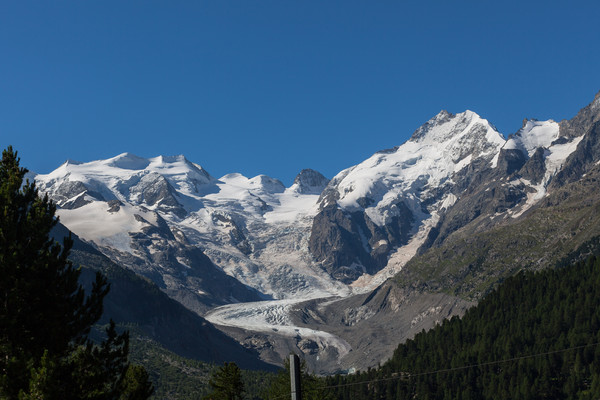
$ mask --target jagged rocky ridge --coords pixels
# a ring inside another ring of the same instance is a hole
[[[66,225],[115,261],[153,280],[167,293],[201,315],[215,305],[271,298],[308,299],[341,296],[348,303],[330,302],[312,311],[316,319],[294,317],[303,308],[283,307],[283,314],[272,313],[278,307],[265,307],[264,320],[266,328],[293,323],[324,331],[330,330],[354,347],[356,330],[331,328],[337,313],[359,316],[356,322],[381,320],[396,326],[396,337],[405,337],[412,330],[394,316],[403,310],[424,313],[421,326],[460,312],[497,279],[518,267],[495,266],[492,273],[483,274],[486,254],[474,250],[490,248],[498,229],[512,230],[511,224],[526,221],[553,204],[577,195],[577,185],[593,176],[598,157],[597,131],[599,97],[569,122],[525,120],[521,129],[506,139],[487,121],[470,111],[454,115],[443,111],[419,128],[404,145],[377,153],[359,165],[340,172],[330,182],[315,171],[303,170],[289,189],[277,180],[263,175],[250,179],[235,173],[217,179],[183,157],[143,159],[126,153],[112,159],[83,164],[68,162],[49,175],[36,177],[41,188],[59,203],[61,218]],[[273,361],[291,348],[305,349],[314,369],[331,370],[352,366],[365,367],[366,359],[345,352],[346,346],[319,335],[309,339],[293,335],[275,350],[255,336],[247,340],[249,346],[259,345],[272,353]],[[376,307],[372,298],[359,306],[348,295],[367,292],[400,271],[398,279],[384,285],[402,284],[394,292],[398,308]],[[425,312],[432,300],[425,294],[455,287],[446,303],[455,305],[438,312]],[[236,336],[242,342],[246,331],[260,329],[233,311],[229,321],[221,312],[219,322],[244,328]],[[389,345],[373,351],[369,359],[384,358]],[[565,252],[582,243],[584,237],[561,248]],[[221,277],[220,284],[212,284],[207,271]],[[455,295],[469,292],[463,300]]]

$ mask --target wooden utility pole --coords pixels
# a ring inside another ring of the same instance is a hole
[[[295,353],[290,356],[290,370],[291,392],[291,400],[302,400],[301,383],[301,379],[300,362],[299,358]]]

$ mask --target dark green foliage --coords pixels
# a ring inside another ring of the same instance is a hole
[[[214,372],[209,382],[211,389],[211,393],[204,397],[205,400],[241,400],[245,391],[241,376],[241,371],[237,365],[233,362],[226,362],[224,365]]]
[[[126,371],[122,384],[122,388],[121,399],[138,400],[144,400],[150,397],[154,393],[153,385],[150,383],[148,374],[142,366],[136,365],[129,365]]]
[[[212,391],[208,381],[222,367],[212,364],[182,357],[164,348],[158,343],[143,336],[139,328],[133,325],[126,325],[131,333],[131,350],[130,357],[132,361],[145,367],[148,372],[156,390],[152,398],[159,400],[167,399],[190,400],[197,400],[207,395]],[[256,400],[263,399],[262,393],[275,377],[274,373],[265,371],[247,370],[241,370],[241,379],[245,389],[244,400]]]
[[[140,335],[136,326],[128,325],[127,327],[131,333],[131,352],[130,356],[132,361],[145,367],[149,374],[149,378],[153,383],[155,388],[154,399],[199,399],[209,392],[208,381],[214,367],[207,363],[195,360],[187,359],[165,349],[158,343]]]
[[[8,399],[119,399],[123,391],[123,378],[127,370],[128,333],[118,335],[112,322],[107,330],[105,340],[95,346],[88,338],[91,326],[102,316],[102,302],[109,288],[105,278],[97,273],[88,296],[79,283],[80,270],[74,268],[68,258],[72,243],[71,237],[65,238],[62,246],[50,237],[50,232],[57,222],[55,205],[46,196],[40,197],[34,183],[23,180],[27,170],[20,167],[17,153],[10,147],[3,152],[0,169],[0,397]]]
[[[417,398],[454,399],[543,399],[600,398],[600,258],[590,258],[573,266],[536,273],[521,273],[508,279],[460,319],[455,317],[427,332],[423,332],[399,346],[390,360],[380,368],[346,377],[338,376],[327,379],[327,385],[347,385],[332,389],[337,399],[394,399]]]

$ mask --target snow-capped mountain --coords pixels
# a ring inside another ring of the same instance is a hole
[[[147,277],[197,311],[206,311],[208,306],[230,302],[257,300],[262,298],[291,296],[301,292],[303,297],[325,294],[337,294],[345,288],[333,281],[310,261],[304,242],[319,194],[329,181],[316,171],[303,170],[290,188],[286,189],[281,181],[262,175],[250,179],[234,172],[216,180],[200,167],[181,156],[146,159],[125,153],[110,159],[83,163],[67,161],[51,174],[35,176],[41,191],[49,194],[59,206],[58,214],[63,223],[83,239],[92,243],[114,260]],[[204,265],[202,270],[211,270],[210,279],[232,277],[255,290],[237,288],[230,282],[229,298],[223,294],[215,301],[209,276],[199,276],[198,264]],[[220,268],[211,266],[205,254]]]
[[[451,206],[457,195],[455,176],[461,170],[481,164],[478,168],[492,166],[505,140],[489,122],[470,111],[455,115],[442,111],[417,130],[407,142],[396,148],[377,153],[362,163],[341,172],[333,178],[319,200],[320,212],[313,221],[310,243],[310,251],[316,259],[322,262],[331,274],[349,284],[365,273],[374,274],[386,266],[391,251],[407,244],[425,223],[435,221],[440,210]]]
[[[219,305],[230,305],[210,312],[208,319],[225,326],[238,326],[296,340],[316,355],[329,354],[329,359],[339,359],[349,353],[348,341],[332,338],[325,328],[308,331],[281,328],[292,323],[289,315],[299,301],[364,293],[400,271],[411,258],[441,244],[451,235],[469,224],[484,230],[507,219],[518,219],[548,196],[552,185],[581,177],[593,157],[580,149],[589,142],[589,125],[598,119],[599,97],[572,120],[563,122],[526,120],[519,131],[505,139],[489,122],[470,110],[456,115],[442,111],[414,132],[408,141],[392,149],[381,151],[359,164],[340,172],[330,181],[314,170],[303,170],[288,189],[277,179],[261,175],[250,179],[236,172],[217,179],[183,156],[144,158],[125,153],[110,159],[83,163],[68,161],[50,174],[35,176],[39,188],[56,201],[61,222],[114,261],[152,280],[173,298],[202,315]],[[235,307],[234,303],[267,300],[271,302]],[[581,157],[588,164],[571,162],[568,171],[563,167],[574,157]]]
[[[443,214],[466,192],[469,182],[485,173],[501,170],[508,159],[527,166],[529,172],[512,184],[521,192],[515,205],[520,205],[520,212],[542,198],[551,179],[582,137],[560,137],[558,124],[552,121],[526,121],[523,128],[506,140],[489,122],[470,110],[456,115],[442,111],[414,132],[411,139],[396,148],[379,152],[363,162],[336,175],[330,182],[315,170],[303,170],[288,189],[277,179],[261,175],[249,179],[236,172],[216,179],[201,167],[182,156],[145,158],[125,153],[110,159],[83,163],[68,161],[50,174],[35,176],[39,187],[58,203],[61,221],[82,238],[94,244],[113,259],[146,276],[170,292],[188,291],[185,302],[202,311],[210,284],[201,277],[189,278],[201,258],[206,266],[205,254],[215,265],[213,276],[221,271],[257,292],[220,297],[215,304],[263,298],[308,297],[349,294],[349,284],[385,269],[392,254],[411,243],[413,255]]]

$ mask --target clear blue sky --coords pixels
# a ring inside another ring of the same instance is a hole
[[[99,1],[16,1],[0,0],[0,146],[13,145],[20,153],[23,165],[38,173],[48,173],[67,159],[87,161],[111,157],[126,151],[145,157],[183,154],[217,177],[236,171],[250,177],[263,173],[289,184],[302,168],[314,168],[330,178],[336,173],[367,158],[376,151],[402,144],[416,128],[443,109],[456,113],[469,108],[491,121],[505,136],[519,129],[523,118],[568,119],[589,102],[600,89],[600,6],[598,1],[349,1],[247,1]]]

